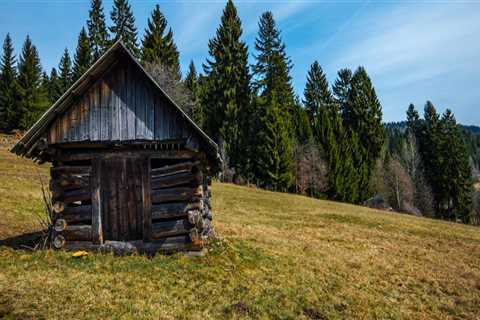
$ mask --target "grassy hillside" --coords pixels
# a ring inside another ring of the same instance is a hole
[[[50,250],[33,252],[0,246],[0,318],[13,319],[90,319],[103,318],[126,319],[207,319],[230,318],[327,319],[361,318],[400,319],[478,319],[480,312],[480,229],[473,227],[377,211],[361,207],[217,183],[213,185],[215,227],[224,240],[212,244],[205,257],[191,258],[180,255],[147,257],[139,256],[121,257],[93,254],[81,259],[71,257],[71,253]],[[36,230],[35,212],[42,212],[39,178],[47,179],[48,169],[8,154],[4,142],[0,149],[0,240]]]

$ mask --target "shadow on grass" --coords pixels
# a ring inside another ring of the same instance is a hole
[[[0,246],[6,246],[16,250],[34,249],[41,241],[43,236],[46,233],[43,231],[36,231],[38,232],[33,232],[19,235],[12,237],[0,240]]]

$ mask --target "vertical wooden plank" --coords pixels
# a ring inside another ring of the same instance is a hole
[[[83,118],[82,135],[82,140],[84,141],[88,140],[88,135],[89,123],[90,115],[89,117],[90,112],[89,107],[89,97],[88,92],[83,98],[84,104],[83,102],[84,107]]]
[[[94,130],[95,113],[94,102],[94,89],[92,88],[88,90],[89,111],[89,119],[88,138],[90,140],[94,140],[93,130]]]
[[[140,80],[136,73],[135,75],[135,88],[136,92],[135,99],[135,108],[136,130],[136,139],[145,139],[145,114],[144,93],[144,89]]]
[[[126,68],[122,67],[121,69],[119,81],[118,85],[120,94],[120,108],[121,112],[120,123],[120,131],[122,141],[127,139],[127,105],[126,101],[127,94],[126,96],[127,91],[126,78]]]
[[[143,168],[141,176],[142,178],[142,187],[143,217],[143,241],[147,242],[151,241],[151,229],[152,225],[151,204],[151,197],[150,199],[151,185],[150,180],[151,162],[149,157],[145,157],[143,161],[143,166],[140,166]]]
[[[121,116],[122,114],[120,110],[120,94],[118,84],[120,80],[121,72],[121,67],[115,71],[113,78],[111,84],[112,104],[113,109],[112,120],[112,140],[120,140],[121,122]]]
[[[108,140],[108,129],[109,129],[107,124],[108,114],[108,87],[105,81],[105,79],[101,79],[100,86],[100,100],[101,120],[100,132],[101,132],[100,140],[104,141]]]
[[[102,215],[101,194],[100,185],[101,187],[101,176],[102,172],[101,168],[102,164],[99,158],[94,158],[92,161],[92,170],[90,178],[91,192],[92,221],[92,242],[98,244],[102,244],[103,242]]]
[[[100,94],[101,90],[100,89],[99,82],[97,82],[91,90],[91,112],[92,116],[90,120],[90,132],[92,141],[96,141],[100,140],[100,129],[101,125],[100,120],[101,120],[100,107]]]
[[[134,140],[136,131],[135,126],[136,125],[135,120],[135,81],[133,78],[134,74],[133,69],[129,62],[127,70],[127,128],[127,140]]]
[[[147,118],[146,125],[146,139],[153,140],[154,138],[154,115],[155,109],[153,96],[152,92],[153,92],[152,88],[153,89],[150,85],[146,85],[146,120]]]
[[[160,136],[161,130],[160,132],[161,116],[161,110],[157,94],[154,94],[153,98],[154,104],[154,136],[155,140],[160,140]]]

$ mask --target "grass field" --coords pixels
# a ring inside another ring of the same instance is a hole
[[[181,254],[149,258],[141,256],[116,257],[106,254],[92,254],[80,259],[71,257],[71,253],[51,250],[33,252],[0,245],[0,318],[15,319],[246,319],[480,319],[480,228],[372,210],[366,208],[286,194],[275,193],[215,182],[213,186],[215,228],[223,239],[212,244],[204,257],[189,258]],[[48,167],[33,165],[30,161],[18,158],[7,152],[8,141],[1,135],[0,152],[0,240],[37,230],[36,212],[42,212],[39,178],[47,179]]]

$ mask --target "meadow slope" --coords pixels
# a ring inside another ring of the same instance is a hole
[[[480,228],[373,210],[361,207],[286,194],[269,192],[227,184],[213,183],[213,206],[215,227],[222,240],[212,243],[204,257],[189,258],[180,254],[149,258],[141,256],[117,257],[107,254],[93,254],[81,259],[73,258],[69,252],[49,250],[33,252],[10,247],[6,241],[0,242],[0,318],[21,319],[220,319],[268,318],[283,319],[480,319]],[[48,181],[48,167],[36,165],[7,153],[9,138],[0,137],[0,238],[6,239],[37,230],[36,215],[42,212],[40,180]]]

